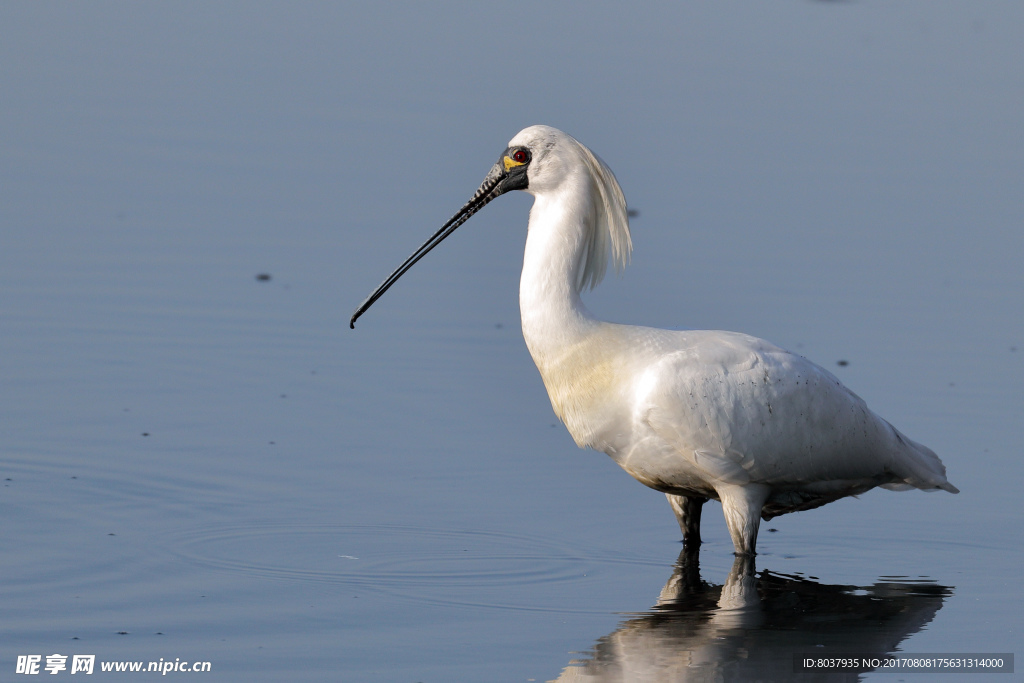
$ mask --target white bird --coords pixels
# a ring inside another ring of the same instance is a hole
[[[946,480],[944,465],[932,450],[909,439],[872,411],[831,373],[798,355],[746,334],[720,331],[674,331],[609,323],[595,319],[581,302],[581,292],[600,283],[610,258],[618,269],[627,263],[632,248],[625,198],[611,170],[597,156],[571,136],[548,126],[530,126],[515,136],[469,202],[378,287],[353,314],[350,326],[409,268],[488,202],[511,189],[533,194],[520,288],[522,332],[557,414],[579,446],[605,452],[638,481],[667,495],[688,546],[698,547],[701,508],[708,499],[720,500],[737,555],[754,555],[760,519],[810,509],[875,488],[959,491]]]

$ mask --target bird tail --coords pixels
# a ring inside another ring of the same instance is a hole
[[[900,480],[882,486],[891,490],[904,490],[915,488],[927,491],[942,490],[955,494],[960,491],[946,479],[946,468],[935,452],[925,446],[910,439],[893,427],[889,425],[899,446],[897,455],[894,459],[892,465],[893,472]]]

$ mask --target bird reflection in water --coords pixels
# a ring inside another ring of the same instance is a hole
[[[649,612],[626,619],[614,632],[600,639],[587,657],[572,661],[556,680],[560,682],[709,681],[857,681],[860,674],[843,672],[795,673],[794,654],[812,653],[816,656],[834,656],[846,653],[892,653],[901,641],[925,628],[953,590],[927,580],[883,581],[867,587],[823,584],[806,578],[756,570],[753,556],[737,556],[723,586],[700,580],[698,553],[683,551],[655,606]]]

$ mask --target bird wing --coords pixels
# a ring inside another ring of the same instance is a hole
[[[661,358],[655,369],[656,381],[644,401],[642,420],[692,466],[711,480],[734,484],[858,480],[883,473],[885,450],[878,423],[884,423],[830,373],[807,360],[754,337],[726,332],[681,333],[685,341]]]
[[[692,332],[681,334],[683,343],[661,358],[653,370],[656,380],[642,407],[643,421],[708,481],[736,484],[749,484],[752,459],[746,454],[733,448],[736,379],[748,373],[762,362],[747,338],[727,333]]]

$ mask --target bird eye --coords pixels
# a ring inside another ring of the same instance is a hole
[[[525,150],[519,149],[514,151],[511,156],[513,160],[519,163],[526,163],[529,159],[529,154]]]

